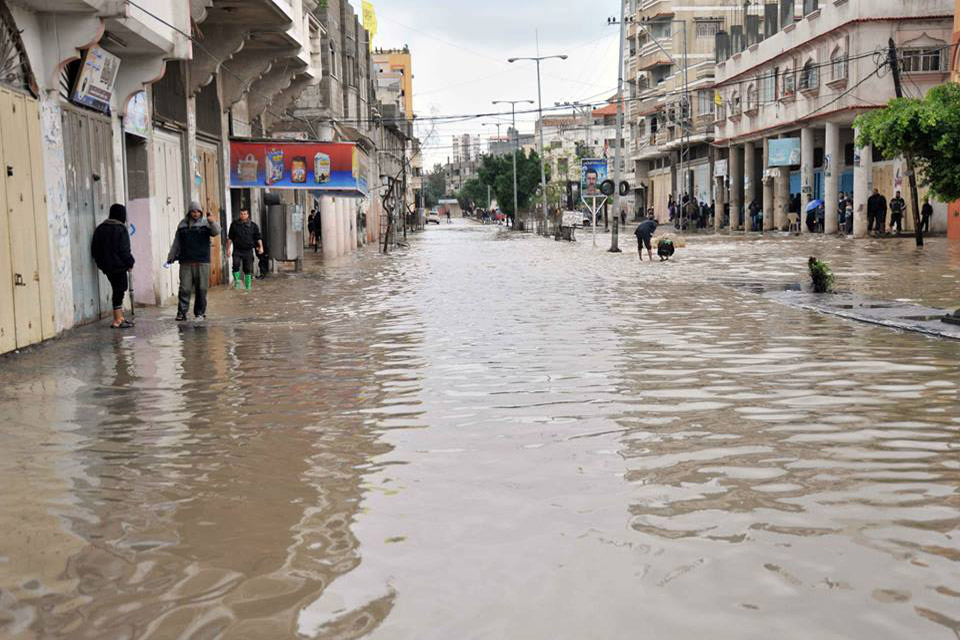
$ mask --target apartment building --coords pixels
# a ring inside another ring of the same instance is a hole
[[[875,188],[890,199],[897,190],[907,194],[906,168],[902,158],[885,158],[870,148],[856,148],[853,124],[857,115],[886,105],[896,94],[887,63],[888,41],[892,38],[898,50],[907,96],[919,97],[950,78],[954,4],[952,0],[905,2],[899,0],[783,0],[754,5],[717,36],[715,144],[721,149],[716,169],[718,198],[730,203],[729,229],[749,229],[741,211],[755,201],[763,208],[763,229],[785,229],[791,213],[801,213],[811,200],[824,200],[826,234],[839,231],[838,193],[854,194],[853,236],[867,234],[866,200]],[[947,205],[935,202],[931,231],[944,232],[947,226]],[[913,230],[910,198],[903,229]]]

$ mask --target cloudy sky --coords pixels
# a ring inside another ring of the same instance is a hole
[[[483,2],[460,0],[374,0],[379,29],[373,45],[386,48],[409,45],[414,61],[414,107],[419,119],[418,134],[423,140],[429,134],[424,153],[426,168],[449,157],[452,135],[466,133],[496,137],[496,126],[481,126],[483,122],[502,122],[501,133],[505,135],[510,115],[487,117],[460,122],[429,122],[430,117],[509,111],[509,106],[493,107],[491,100],[537,99],[535,65],[531,62],[506,63],[508,57],[536,55],[538,34],[541,55],[567,54],[570,58],[542,63],[543,103],[545,108],[559,101],[601,101],[615,93],[618,27],[606,25],[608,16],[618,15],[617,0],[578,1],[568,0],[487,0]],[[532,131],[535,114],[517,115],[520,131]],[[358,10],[361,0],[350,0]]]

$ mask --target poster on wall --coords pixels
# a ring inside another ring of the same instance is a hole
[[[121,59],[96,45],[92,45],[86,52],[71,95],[72,101],[106,113],[110,112],[110,103]]]
[[[366,154],[350,143],[297,142],[282,140],[248,140],[232,139],[230,143],[230,176],[232,188],[304,189],[324,194],[359,197],[367,195],[368,189]]]
[[[801,164],[801,143],[800,138],[783,138],[769,140],[769,166],[797,166]]]
[[[124,132],[144,138],[148,138],[149,128],[148,105],[145,91],[140,91],[133,95],[128,102],[125,115],[123,119]]]

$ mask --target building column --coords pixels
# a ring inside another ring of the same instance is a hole
[[[777,173],[774,179],[774,212],[775,224],[778,229],[785,229],[789,224],[789,220],[788,216],[790,203],[790,167],[781,166],[776,169]]]
[[[756,156],[756,148],[754,142],[750,141],[744,145],[744,170],[743,174],[744,194],[743,202],[745,210],[743,231],[746,233],[752,228],[748,208],[750,204],[756,201],[756,182],[755,178]]]
[[[826,137],[824,153],[824,168],[825,234],[836,234],[839,228],[838,217],[839,183],[840,183],[841,165],[842,158],[840,152],[839,124],[828,122],[826,126]]]
[[[348,199],[346,202],[348,214],[348,220],[350,227],[350,247],[351,251],[356,251],[358,247],[357,207],[357,201],[353,199]]]
[[[725,204],[727,200],[726,183],[726,176],[719,176],[714,179],[714,231],[718,233],[722,228],[723,215]]]
[[[769,143],[769,138],[763,138],[763,164],[764,170],[762,192],[763,230],[768,231],[775,229],[774,183],[773,179],[769,174],[770,170]]]
[[[338,255],[337,242],[337,226],[335,206],[332,198],[328,196],[319,197],[320,205],[321,229],[322,250],[324,259],[330,259],[334,258]]]
[[[801,221],[800,228],[802,233],[808,231],[804,222],[806,214],[807,205],[813,200],[814,174],[814,130],[810,127],[805,127],[801,129],[801,198],[800,215]]]
[[[340,239],[341,255],[349,255],[352,251],[350,244],[350,230],[347,212],[348,202],[346,198],[338,198],[337,202],[341,234]]]
[[[854,169],[854,219],[853,234],[855,238],[862,238],[867,236],[867,201],[871,193],[873,184],[872,175],[872,145],[861,148],[855,148]],[[859,132],[855,130],[855,139]]]
[[[742,206],[743,198],[743,151],[741,145],[731,145],[730,150],[728,167],[730,176],[730,209],[729,226],[730,232],[738,229],[739,212]]]

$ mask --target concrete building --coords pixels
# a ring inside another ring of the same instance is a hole
[[[960,83],[960,51],[960,0],[956,0],[956,4],[954,12],[954,20],[952,44],[953,48],[951,81]],[[949,204],[948,211],[948,238],[952,241],[960,241],[960,201]]]
[[[792,214],[802,212],[813,198],[825,200],[825,232],[834,234],[839,230],[838,192],[854,193],[853,236],[864,236],[867,231],[866,200],[875,187],[889,200],[898,189],[907,195],[904,164],[900,158],[883,158],[871,148],[855,148],[853,122],[857,114],[886,105],[895,95],[892,77],[884,65],[890,37],[898,46],[906,94],[918,97],[949,78],[951,57],[948,53],[953,27],[953,1],[927,0],[906,3],[899,0],[847,0],[842,2],[781,0],[779,4],[756,5],[717,35],[715,144],[721,148],[717,174],[718,199],[730,202],[730,229],[749,227],[736,215],[755,200],[763,209],[763,229],[786,229]],[[931,231],[946,231],[946,205],[935,203]],[[913,230],[909,198],[903,229]]]
[[[414,118],[413,103],[413,71],[412,56],[408,47],[400,49],[377,49],[372,56],[377,103],[382,115],[389,111],[392,117],[397,116],[406,121],[387,128],[393,139],[393,146],[403,147],[402,154],[408,169],[405,174],[401,171],[405,179],[405,203],[408,208],[416,209],[422,192],[422,157],[419,144],[413,135],[412,124]]]
[[[659,220],[666,221],[668,197],[689,194],[698,200],[708,202],[712,199],[711,150],[710,144],[713,139],[714,36],[744,10],[742,0],[690,0],[677,4],[662,0],[626,0],[625,14],[633,19],[628,25],[624,55],[625,96],[628,152],[633,162],[634,210],[638,213],[652,206]]]
[[[496,156],[510,155],[516,149],[527,152],[531,149],[535,149],[537,145],[535,134],[522,134],[512,127],[508,127],[506,136],[488,139],[488,154]]]
[[[0,197],[0,247],[10,248],[0,252],[0,353],[33,344],[76,325],[97,320],[111,310],[109,285],[93,264],[89,247],[94,229],[114,202],[127,202],[135,264],[136,299],[141,305],[171,302],[177,287],[176,271],[161,267],[189,200],[198,200],[226,226],[238,204],[250,205],[252,198],[229,188],[229,136],[265,132],[297,92],[320,78],[319,25],[309,17],[316,0],[205,0],[117,2],[112,0],[0,0],[0,42],[11,54],[15,71],[0,78],[0,153],[8,170],[8,187]],[[212,243],[212,283],[224,280],[223,237]]]

